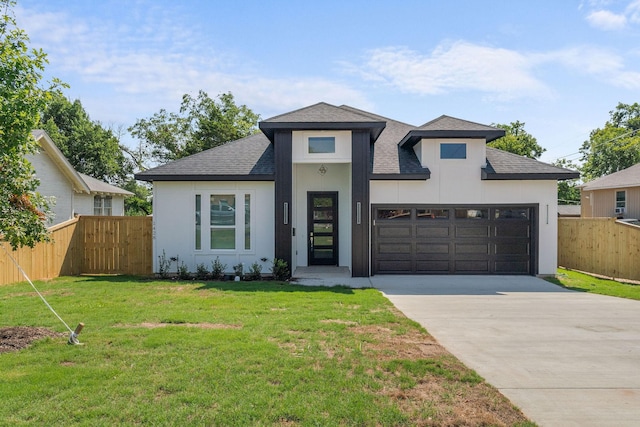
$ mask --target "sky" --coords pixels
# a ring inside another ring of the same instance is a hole
[[[18,0],[15,12],[18,25],[28,33],[33,48],[42,48],[49,57],[44,79],[58,78],[71,86],[65,93],[72,100],[79,99],[90,116],[104,125],[125,128],[162,110],[178,111],[183,94],[196,95],[201,89],[213,97],[230,91],[238,104],[245,104],[264,119],[323,101],[336,105],[345,104],[417,126],[444,114],[488,125],[521,121],[546,151],[540,159],[548,163],[561,158],[579,160],[579,149],[592,130],[603,126],[618,103],[640,103],[640,0],[346,0],[300,1],[262,0]],[[134,146],[135,140],[125,135],[122,142]]]

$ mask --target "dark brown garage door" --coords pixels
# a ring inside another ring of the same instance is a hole
[[[533,225],[537,209],[533,206],[401,206],[386,206],[378,205],[373,207],[373,274],[534,274],[535,234]]]

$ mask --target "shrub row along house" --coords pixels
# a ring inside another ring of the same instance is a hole
[[[347,106],[336,106],[320,103],[259,122],[260,133],[136,174],[136,179],[154,182],[154,260],[162,253],[181,259],[192,270],[219,257],[228,266],[240,263],[248,265],[265,258],[286,260],[292,271],[301,266],[326,265],[348,266],[354,278],[386,273],[433,274],[555,274],[557,259],[557,180],[577,178],[579,173],[488,147],[486,143],[505,135],[502,129],[444,116],[417,127]]]

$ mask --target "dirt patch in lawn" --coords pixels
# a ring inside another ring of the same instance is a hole
[[[20,326],[18,327],[4,327],[0,328],[0,353],[16,351],[26,348],[31,345],[34,341],[48,337],[64,337],[68,335],[42,327],[30,327]]]

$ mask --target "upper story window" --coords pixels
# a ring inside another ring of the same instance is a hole
[[[466,143],[440,143],[440,159],[466,159]]]
[[[317,153],[335,153],[335,137],[308,137],[308,153],[314,154]]]
[[[100,216],[101,215],[108,216],[112,216],[112,196],[94,196],[94,215]]]

